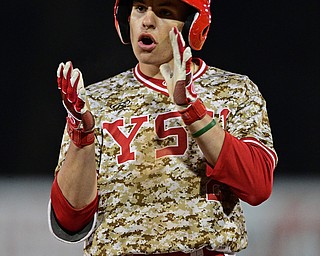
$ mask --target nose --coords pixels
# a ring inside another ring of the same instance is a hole
[[[142,24],[143,28],[147,29],[151,28],[155,28],[156,20],[156,15],[151,8],[152,7],[148,7],[147,11],[146,11],[142,21]]]

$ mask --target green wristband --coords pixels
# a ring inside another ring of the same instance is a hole
[[[216,125],[216,122],[214,118],[211,122],[204,127],[198,131],[192,134],[192,137],[195,138],[199,137],[200,136],[209,130]]]

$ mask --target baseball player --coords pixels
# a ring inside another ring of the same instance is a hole
[[[241,200],[253,205],[261,204],[269,197],[272,190],[273,174],[277,161],[267,114],[266,103],[256,85],[246,76],[233,73],[209,66],[201,59],[192,57],[191,49],[200,50],[205,42],[211,21],[210,0],[116,0],[114,9],[115,25],[122,42],[131,45],[138,62],[135,67],[103,81],[85,87],[80,69],[74,68],[70,61],[60,64],[57,71],[57,80],[63,103],[68,115],[49,205],[49,226],[55,237],[68,243],[84,242],[84,255],[166,255],[170,256],[195,255],[233,255],[246,247],[248,240]]]

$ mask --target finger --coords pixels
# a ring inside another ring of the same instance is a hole
[[[195,89],[193,81],[193,75],[191,70],[192,56],[191,50],[190,47],[187,47],[183,55],[183,60],[186,64],[186,87],[188,91],[192,98],[196,98],[197,96],[197,92],[196,94]]]
[[[174,28],[174,32],[176,36],[177,43],[180,56],[181,60],[185,49],[185,42],[181,33],[175,26]]]
[[[79,69],[75,69],[75,73],[76,71],[78,75],[78,81],[77,83],[76,92],[79,98],[80,97],[84,102],[86,99],[86,98],[85,95],[83,99],[83,94],[80,93],[80,90],[85,91],[83,78],[82,73]]]
[[[60,63],[57,70],[57,79],[58,89],[61,89],[62,87],[63,71],[64,67],[64,63]]]
[[[75,103],[74,108],[76,112],[84,114],[82,113],[86,112],[87,108],[85,108],[85,106],[86,92],[84,88],[79,88],[81,89],[77,92],[79,93]]]
[[[186,63],[186,73],[187,77],[191,72],[191,69],[192,55],[190,47],[187,47],[184,52],[183,55],[183,62]]]
[[[75,69],[75,71],[77,74],[77,83],[75,88],[75,97],[76,95],[75,102],[75,110],[80,113],[80,112],[83,113],[87,110],[85,109],[86,95],[86,91],[84,87],[83,77],[81,72],[79,69]]]
[[[69,62],[66,62],[65,67],[63,71],[63,75],[65,79],[69,79],[68,78],[70,79],[70,75],[73,69],[73,66],[71,61],[67,61]]]
[[[174,27],[174,32],[177,36],[178,34],[179,44],[181,44],[181,47],[185,48],[186,46],[186,45],[181,32],[179,31],[177,27]]]
[[[169,35],[173,52],[174,64],[175,66],[179,66],[181,65],[181,61],[182,59],[180,54],[179,49],[177,38],[177,36],[175,32],[174,27],[169,33]]]
[[[77,89],[80,77],[80,71],[78,69],[74,69],[71,74],[70,83],[70,87],[68,87],[68,98],[69,102],[74,103],[76,102],[77,96]]]
[[[63,71],[62,87],[62,92],[65,94],[69,93],[68,92],[68,88],[70,85],[70,80],[72,68],[72,64],[69,60],[65,65]]]
[[[192,55],[190,47],[188,47],[184,50],[183,55],[183,61],[186,62],[190,60],[192,56]]]
[[[186,46],[185,42],[181,33],[177,28],[178,27],[174,27],[173,30],[173,32],[175,36],[176,44],[175,43],[176,50],[179,54],[180,58],[181,63],[182,62],[183,56],[183,54],[186,48]]]

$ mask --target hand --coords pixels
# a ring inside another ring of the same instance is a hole
[[[71,139],[77,147],[81,147],[92,144],[94,141],[94,127],[95,123],[94,118],[92,114],[89,110],[88,105],[86,98],[86,89],[85,91],[82,75],[79,69],[73,69],[72,63],[70,61],[65,64],[60,62],[57,72],[57,80],[59,91],[60,89],[63,104],[68,113],[67,120],[67,125],[68,133]]]
[[[180,33],[175,26],[169,33],[170,38],[173,51],[174,67],[172,71],[168,63],[166,63],[160,66],[160,70],[166,82],[169,95],[172,101],[179,106],[187,107],[190,102],[194,102],[197,98],[197,95],[194,89],[193,77],[191,69],[192,60],[192,56],[190,47],[186,47],[186,45],[181,33]]]
[[[186,47],[185,41],[183,39],[182,35],[175,26],[169,33],[170,38],[173,51],[173,69],[172,71],[168,62],[160,66],[160,71],[166,82],[169,95],[171,99],[178,107],[179,112],[185,124],[189,125],[193,123],[198,120],[202,119],[208,113],[202,101],[199,99],[197,94],[194,89],[193,76],[191,68],[192,60],[192,56],[190,47]]]

